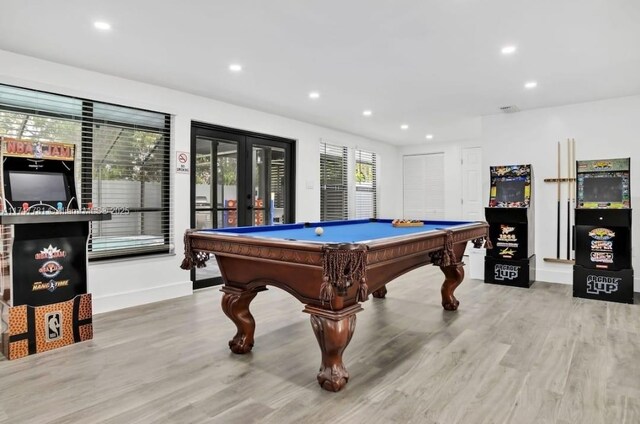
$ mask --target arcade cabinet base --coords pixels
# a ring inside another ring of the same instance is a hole
[[[0,307],[2,311],[2,353],[11,360],[54,349],[93,338],[92,315],[92,301],[91,294],[82,294],[68,301],[35,307],[24,305],[11,307],[1,302]]]
[[[485,270],[484,279],[485,283],[489,283],[519,287],[528,288],[532,285],[535,280],[535,254],[527,259],[517,260],[493,258],[489,256],[485,256]]]
[[[573,296],[583,298],[616,302],[633,304],[634,300],[633,283],[634,285],[633,269],[625,269],[617,271],[610,271],[591,269],[578,265],[574,265],[573,280]]]

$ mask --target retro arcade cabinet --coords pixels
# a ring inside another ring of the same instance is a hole
[[[490,166],[491,178],[491,186],[489,207],[485,208],[486,219],[489,224],[489,234],[493,249],[488,249],[485,258],[485,282],[506,285],[529,288],[535,279],[535,269],[533,211],[533,206],[531,200],[531,188],[532,174],[531,165]]]
[[[75,146],[70,144],[37,142],[4,138],[1,142],[1,197],[0,229],[2,236],[0,248],[0,302],[2,338],[1,345],[3,354],[11,360],[93,338],[91,294],[87,293],[87,243],[90,232],[89,221],[110,219],[111,215],[79,210],[75,187],[74,172]]]
[[[631,263],[631,221],[630,194],[630,158],[621,159],[577,161],[577,203],[575,213],[576,236],[575,259],[573,278],[573,296],[578,297],[626,303],[633,303],[633,271]]]

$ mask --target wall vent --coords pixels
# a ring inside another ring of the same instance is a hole
[[[500,107],[500,110],[505,113],[513,113],[518,112],[521,110],[515,105],[510,105],[506,106]]]

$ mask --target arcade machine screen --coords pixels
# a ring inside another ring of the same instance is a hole
[[[623,198],[623,181],[622,177],[596,177],[594,178],[584,178],[583,185],[583,202],[596,202],[600,203],[609,202],[622,202]]]
[[[43,173],[29,172],[9,171],[8,175],[9,179],[9,187],[11,198],[14,202],[48,202],[67,201],[69,197],[69,190],[65,175],[61,173]]]
[[[499,202],[509,203],[520,202],[525,202],[525,180],[497,180],[496,183],[496,200]]]

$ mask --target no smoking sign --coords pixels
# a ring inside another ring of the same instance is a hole
[[[178,151],[176,153],[176,166],[177,164],[176,171],[178,173],[182,173],[189,174],[190,170],[190,155],[188,152]]]

